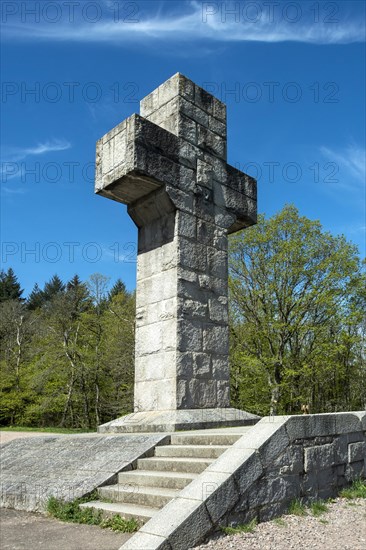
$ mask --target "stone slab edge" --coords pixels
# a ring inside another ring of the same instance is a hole
[[[256,424],[260,420],[259,416],[236,409],[230,408],[225,409],[190,409],[167,411],[136,412],[114,420],[98,427],[98,433],[129,433],[172,432],[180,430],[193,430],[226,427],[247,426]]]
[[[119,550],[185,550],[198,544],[216,528],[222,518],[234,507],[241,497],[256,481],[262,474],[265,468],[283,452],[292,442],[302,438],[361,431],[366,432],[366,411],[359,412],[319,414],[315,415],[264,417],[213,463],[209,467],[151,519],[131,538]]]
[[[130,458],[118,464],[118,460],[111,462],[111,466],[108,470],[101,468],[95,470],[96,478],[90,477],[90,469],[85,470],[80,466],[78,483],[72,498],[79,498],[85,496],[98,487],[115,483],[119,472],[135,469],[138,459],[153,456],[156,446],[170,444],[170,434],[161,434],[150,434],[151,442],[143,448],[137,449]],[[11,508],[28,511],[44,512],[46,503],[43,499],[38,498],[32,493],[25,490],[25,480],[17,481],[12,470],[10,470],[10,480],[7,484],[6,466],[2,463],[0,471],[0,508]],[[42,444],[60,439],[66,448],[71,441],[80,440],[84,442],[84,448],[88,447],[88,438],[82,434],[62,437],[52,436],[16,439],[1,445],[1,453],[8,452],[15,444],[20,443],[26,446],[27,440],[37,444],[41,450]],[[59,478],[51,480],[42,478],[36,482],[36,489],[41,489],[44,481],[47,487],[52,487],[52,483],[55,483],[56,495],[52,490],[46,497],[53,496],[66,500],[72,499],[59,494],[58,490],[60,482]],[[138,440],[138,434],[133,435],[127,434],[123,435],[115,434],[108,436],[93,434],[91,440],[108,438],[108,440],[124,440],[129,437],[133,440]],[[88,479],[87,483],[82,481],[83,471]],[[68,466],[67,459],[65,457],[65,467],[66,473]],[[33,449],[33,454],[37,455],[37,449]],[[16,455],[13,460],[13,464],[16,463]],[[8,496],[8,488],[11,490]],[[18,502],[20,496],[23,498]],[[19,452],[19,448],[14,450]]]

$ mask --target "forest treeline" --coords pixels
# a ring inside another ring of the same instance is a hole
[[[257,225],[230,237],[229,262],[231,405],[258,414],[299,414],[304,403],[312,412],[366,409],[366,282],[364,268],[356,247],[342,236],[335,236],[323,230],[320,223],[300,216],[296,208],[290,205],[270,219],[260,216]],[[0,425],[58,426],[88,429],[133,410],[134,338],[135,298],[120,279],[111,287],[106,276],[96,273],[83,283],[77,275],[65,283],[56,274],[40,289],[37,284],[26,299],[16,275],[11,268],[0,273],[0,363],[1,367],[0,394]]]

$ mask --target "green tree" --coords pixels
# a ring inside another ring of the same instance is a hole
[[[49,281],[45,283],[43,291],[43,296],[44,302],[46,302],[50,301],[57,295],[62,294],[65,290],[65,285],[56,273]]]
[[[0,302],[3,302],[7,300],[14,300],[23,301],[22,295],[23,291],[14,272],[12,268],[9,268],[7,272],[1,269],[0,276]]]
[[[319,222],[302,217],[294,206],[286,206],[282,211],[268,220],[260,215],[258,224],[232,237],[230,243],[231,360],[234,399],[239,407],[251,407],[261,413],[277,414],[298,412],[302,403],[309,403],[313,412],[336,410],[345,405],[345,388],[360,371],[360,362],[355,359],[359,352],[361,315],[360,302],[360,289],[364,280],[356,247],[346,241],[343,236],[333,236],[323,230]],[[361,402],[356,400],[355,405],[361,406]],[[350,393],[348,403],[352,401]]]
[[[31,292],[28,297],[27,302],[27,306],[29,310],[35,310],[42,307],[42,306],[44,302],[44,298],[42,290],[40,289],[37,283],[36,282]]]
[[[126,286],[120,278],[119,277],[109,292],[108,295],[109,300],[111,300],[116,296],[121,293],[125,295],[126,293]]]
[[[21,422],[26,404],[32,398],[31,394],[31,390],[27,382],[27,367],[31,354],[31,342],[35,328],[34,319],[26,308],[24,304],[15,299],[3,301],[0,305],[0,366],[1,370],[0,383],[0,422],[14,424],[17,422]]]

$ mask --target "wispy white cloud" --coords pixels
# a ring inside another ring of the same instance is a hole
[[[24,159],[31,156],[37,156],[53,152],[59,151],[63,151],[71,148],[71,144],[68,141],[55,139],[41,143],[38,143],[37,146],[20,148],[18,147],[7,148],[3,149],[2,153],[2,157],[6,159],[7,162],[16,162]]]
[[[229,15],[222,17],[221,4],[229,12],[229,2],[217,3],[194,2],[178,4],[179,10],[172,13],[169,4],[158,4],[154,13],[150,9],[149,13],[139,9],[133,18],[135,22],[123,17],[115,17],[113,10],[117,3],[104,0],[105,14],[95,23],[88,22],[79,17],[71,22],[65,18],[56,24],[44,21],[34,24],[9,20],[4,27],[4,36],[15,39],[31,39],[65,41],[126,43],[135,39],[148,41],[157,40],[171,41],[188,40],[208,40],[225,42],[242,41],[255,41],[272,43],[289,41],[313,44],[342,44],[365,41],[365,25],[362,17],[348,17],[344,14],[340,21],[331,23],[321,19],[314,23],[314,14],[309,10],[304,10],[299,20],[292,21],[269,10],[262,10],[259,17],[245,17],[244,2],[235,4],[240,6],[237,18]]]
[[[3,148],[1,152],[0,175],[0,180],[2,184],[16,178],[21,178],[24,173],[24,167],[22,162],[31,157],[44,155],[50,153],[67,150],[71,148],[71,144],[68,141],[55,139],[37,144],[36,146],[19,148],[20,147]],[[16,190],[2,189],[6,192],[11,192],[16,193]]]
[[[320,150],[324,157],[333,162],[338,166],[339,170],[352,179],[345,182],[341,181],[344,187],[354,187],[354,181],[365,185],[366,173],[366,153],[365,149],[357,145],[350,145],[345,148],[340,150],[335,150],[328,147],[322,146]]]
[[[15,195],[23,194],[27,191],[23,188],[13,188],[2,185],[1,188],[1,189],[4,194]]]

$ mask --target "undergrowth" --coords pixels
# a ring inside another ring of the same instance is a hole
[[[354,481],[350,488],[345,488],[340,492],[340,496],[347,499],[366,498],[366,480],[359,479],[355,481]]]
[[[222,531],[226,534],[230,535],[240,533],[252,533],[254,530],[257,524],[257,520],[253,519],[252,521],[247,524],[242,525],[238,525],[235,527],[222,527]]]
[[[92,525],[98,525],[103,528],[109,528],[115,531],[119,531],[128,533],[132,533],[138,530],[140,526],[139,522],[134,518],[126,519],[117,514],[107,518],[103,517],[102,511],[91,508],[81,508],[80,504],[92,501],[98,498],[97,490],[84,497],[68,502],[54,497],[50,497],[47,504],[47,512],[52,516],[62,521],[67,522]]]

